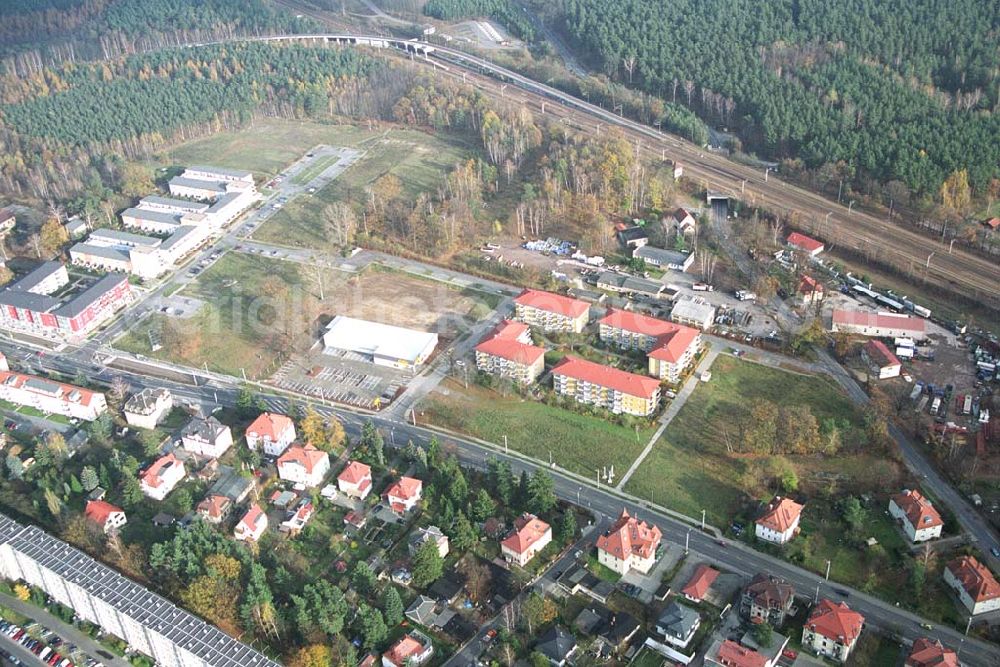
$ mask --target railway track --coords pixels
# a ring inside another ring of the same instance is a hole
[[[846,248],[867,258],[869,262],[886,266],[935,284],[940,288],[979,302],[1000,313],[1000,263],[958,249],[950,252],[948,245],[862,211],[850,209],[819,195],[713,153],[678,137],[623,117],[483,59],[456,49],[385,36],[359,35],[345,31],[335,34],[293,35],[252,38],[257,41],[317,41],[391,48],[408,53],[412,60],[430,63],[439,74],[476,86],[488,96],[527,106],[534,112],[586,133],[599,133],[613,126],[637,145],[640,152],[649,159],[671,159],[683,164],[686,177],[698,181],[704,188],[738,198],[782,216],[787,223],[817,235],[832,247]],[[283,1],[284,5],[343,30],[343,26],[319,11]]]

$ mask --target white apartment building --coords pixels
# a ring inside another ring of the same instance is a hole
[[[123,409],[124,415],[128,424],[134,426],[147,429],[154,429],[169,413],[173,406],[172,396],[168,389],[161,389],[145,388],[127,400]]]
[[[183,429],[181,435],[182,446],[187,451],[195,454],[212,458],[219,458],[233,445],[233,439],[230,427],[221,423],[213,416],[206,417],[194,417]]]
[[[40,377],[7,371],[0,371],[0,398],[21,405],[33,407],[45,413],[56,414],[85,421],[93,421],[108,410],[104,394],[68,384],[56,382]]]

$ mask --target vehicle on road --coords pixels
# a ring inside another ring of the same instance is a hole
[[[1000,547],[997,546],[993,546],[990,550],[990,552],[994,557],[999,558],[1000,558]]]
[[[835,587],[834,592],[843,597],[848,597],[850,596],[850,592],[848,590],[840,588],[836,588]]]
[[[483,639],[484,643],[490,643],[498,634],[496,629],[490,629],[485,635]]]

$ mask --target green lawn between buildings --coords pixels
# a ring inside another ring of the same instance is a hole
[[[648,442],[655,429],[643,426],[637,430],[612,423],[599,416],[584,415],[513,394],[505,397],[496,392],[471,384],[467,390],[457,383],[447,382],[447,396],[439,391],[428,398],[421,407],[426,421],[502,445],[506,434],[509,448],[547,462],[551,453],[555,464],[594,479],[598,468],[614,465],[616,474],[619,478]]]

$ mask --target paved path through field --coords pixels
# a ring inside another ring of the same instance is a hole
[[[615,489],[622,490],[627,482],[648,455],[665,430],[686,402],[696,387],[702,373],[710,368],[721,351],[721,346],[708,344],[708,352],[685,382],[683,386],[671,403],[660,417],[660,425],[655,432],[646,446],[617,484]]]

